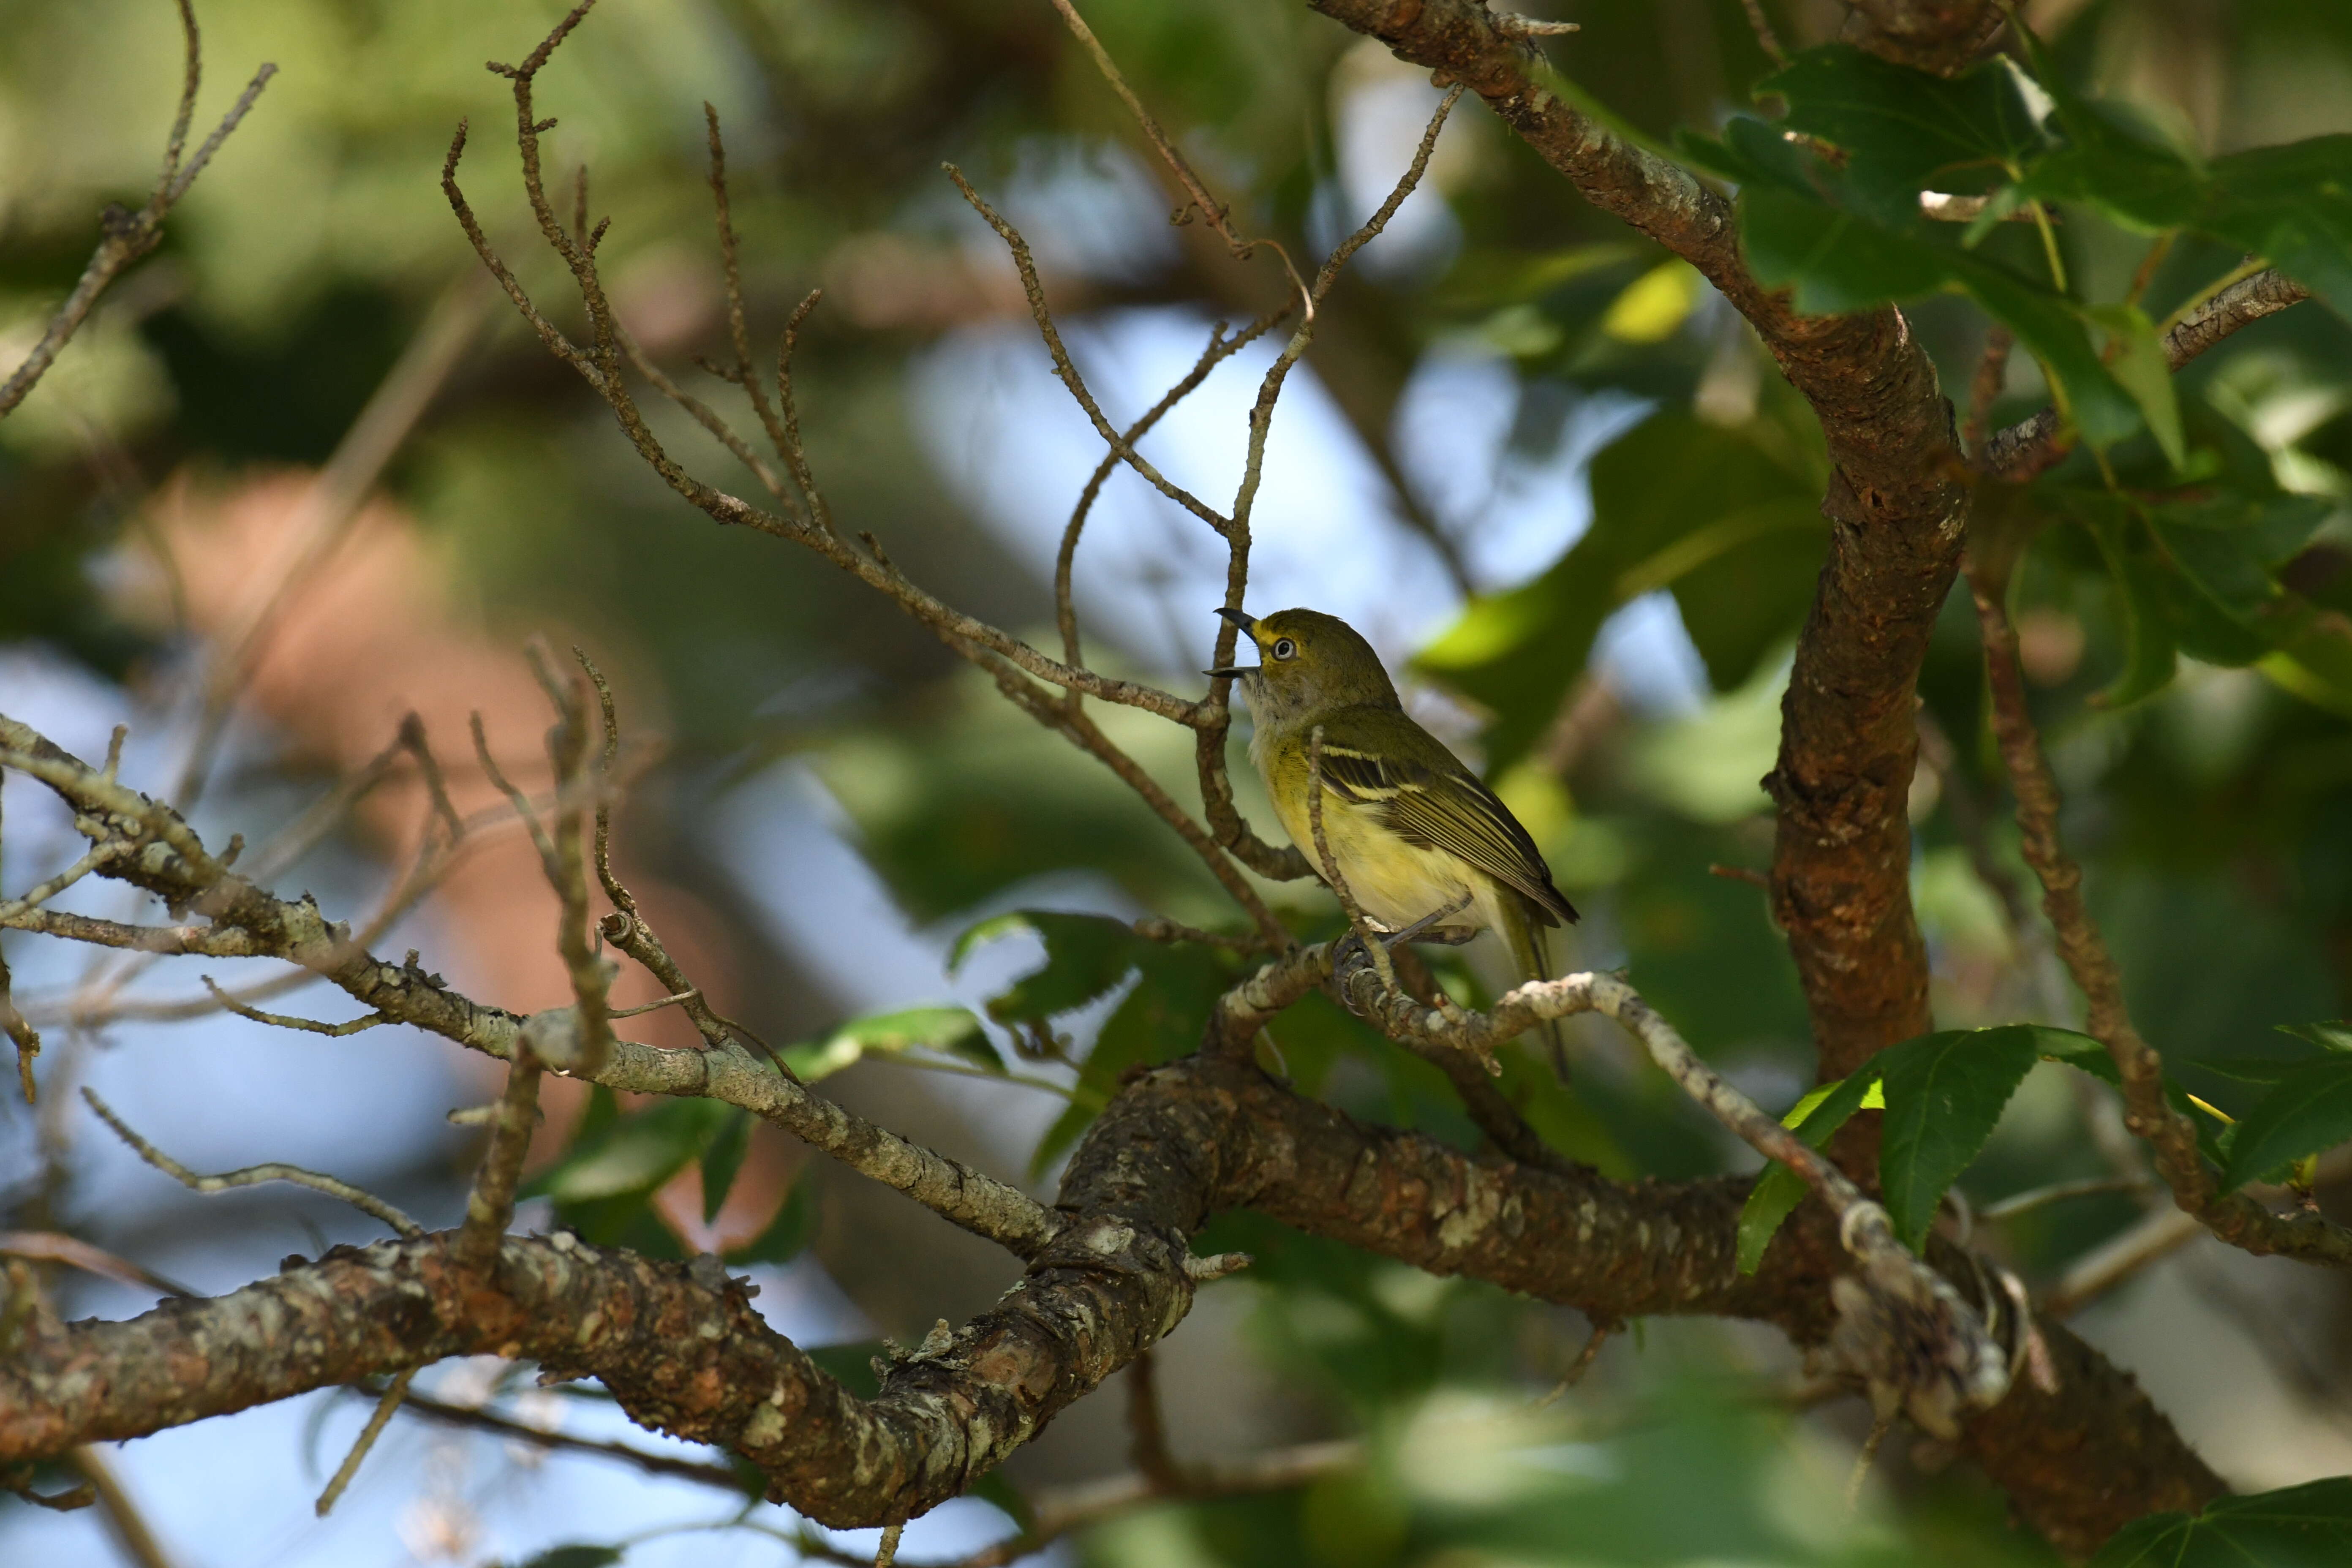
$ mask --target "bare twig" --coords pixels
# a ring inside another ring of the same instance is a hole
[[[2056,1319],[2072,1315],[2151,1264],[2175,1251],[2204,1232],[2198,1218],[2176,1207],[2155,1210],[2073,1264],[2043,1299],[2040,1310],[2042,1316]]]
[[[173,1568],[173,1561],[103,1454],[96,1446],[85,1445],[74,1450],[70,1461],[90,1486],[104,1514],[110,1532],[137,1568]]]
[[[528,1046],[518,1040],[499,1104],[492,1135],[467,1197],[467,1215],[456,1251],[459,1262],[478,1269],[487,1269],[497,1257],[499,1242],[511,1217],[521,1167],[535,1129],[537,1088],[542,1068]]]
[[[2105,1045],[2120,1076],[2127,1128],[2149,1145],[2157,1170],[2179,1207],[2225,1240],[2246,1250],[2336,1262],[2352,1261],[2352,1233],[2309,1211],[2275,1215],[2245,1192],[2221,1193],[2199,1147],[2195,1127],[2167,1099],[2161,1058],[2137,1030],[2126,1004],[2120,973],[2083,897],[2081,868],[2064,848],[2058,833],[2059,794],[2027,707],[2015,634],[2002,605],[2006,584],[1971,564],[1970,583],[1982,634],[1994,729],[2015,795],[2023,855],[2044,889],[2043,908],[2055,935],[2059,955],[2086,1000],[2085,1031]]]
[[[262,570],[237,621],[218,638],[201,681],[193,739],[171,796],[184,812],[202,795],[230,717],[289,609],[348,540],[369,493],[478,336],[488,314],[488,297],[475,278],[466,276],[446,288],[296,505],[273,570]]]
[[[16,1048],[19,1089],[27,1106],[37,1103],[37,1086],[33,1064],[43,1047],[40,1036],[14,1003],[9,988],[9,974],[4,958],[0,958],[0,1033],[5,1033]]]
[[[0,1231],[0,1255],[59,1264],[121,1283],[153,1289],[172,1297],[193,1297],[198,1293],[145,1268],[75,1237],[54,1231]]]
[[[1562,1376],[1550,1391],[1537,1401],[1536,1408],[1542,1409],[1553,1405],[1583,1379],[1611,1336],[1621,1326],[1612,1321],[1594,1321],[1586,1342]]]
[[[2009,1355],[1994,1341],[1975,1309],[1897,1240],[1885,1210],[1862,1192],[1825,1153],[1816,1152],[1712,1069],[1628,984],[1614,975],[1584,973],[1519,985],[1483,1014],[1449,1013],[1366,984],[1366,971],[1358,971],[1339,978],[1344,998],[1395,1039],[1415,1038],[1483,1054],[1540,1021],[1593,1010],[1608,1015],[1639,1040],[1655,1063],[1715,1119],[1758,1152],[1790,1168],[1838,1215],[1838,1235],[1862,1272],[1832,1282],[1840,1322],[1831,1341],[1832,1360],[1866,1386],[1879,1410],[1903,1410],[1923,1427],[1942,1436],[1955,1434],[1960,1417],[1997,1403],[2010,1387]],[[1306,965],[1288,956],[1267,969]],[[1274,988],[1275,977],[1262,970],[1260,978]]]
[[[2126,1193],[2139,1194],[2149,1192],[2154,1184],[2146,1178],[2133,1179],[2117,1175],[2058,1183],[2012,1195],[1981,1210],[1978,1217],[1989,1223],[2006,1220],[2059,1202],[2087,1196]]]
[[[1759,0],[1741,0],[1751,29],[1767,58],[1777,67],[1786,65],[1787,54]]]
[[[278,1181],[301,1185],[337,1198],[381,1221],[405,1237],[422,1237],[424,1228],[397,1207],[346,1182],[289,1164],[269,1163],[215,1175],[201,1175],[167,1155],[128,1126],[94,1091],[85,1087],[81,1091],[84,1100],[102,1121],[145,1162],[194,1192],[208,1194]]]
[[[645,1451],[624,1443],[582,1437],[515,1420],[485,1407],[449,1403],[411,1391],[404,1393],[400,1405],[404,1412],[442,1425],[488,1432],[545,1450],[610,1458],[629,1464],[646,1473],[696,1481],[716,1489],[739,1494],[744,1489],[741,1474],[725,1466]],[[383,1389],[375,1386],[353,1387],[352,1392],[380,1398]]]
[[[1057,623],[1062,636],[1065,662],[1076,667],[1084,663],[1072,595],[1073,570],[1080,535],[1100,490],[1121,457],[1116,448],[1106,452],[1087,482],[1065,528],[1056,560],[1054,587]],[[1222,321],[1213,331],[1209,342],[1192,370],[1120,435],[1122,442],[1130,448],[1184,398],[1200,386],[1217,365],[1267,331],[1289,313],[1286,307],[1259,318],[1238,333],[1228,336]],[[1081,700],[1081,694],[1070,690],[1065,700],[1074,706]]]
[[[718,1047],[734,1037],[758,1049],[787,1078],[798,1080],[781,1057],[754,1032],[713,1009],[700,987],[693,984],[671,957],[629,889],[619,880],[610,862],[611,799],[600,793],[596,805],[593,858],[600,885],[615,908],[598,922],[599,934],[652,973],[677,1002],[708,1045]],[[609,778],[620,752],[620,739],[615,701],[610,683],[583,649],[574,646],[574,658],[596,692],[602,731],[602,768]]]
[[[2014,345],[2014,336],[2006,326],[1997,322],[1990,328],[1972,383],[1967,421],[1962,433],[1962,449],[1973,453],[1983,450],[1992,408],[2004,386],[2009,361]]]
[[[1135,118],[1152,146],[1177,178],[1190,198],[1190,205],[1224,243],[1235,259],[1247,260],[1258,245],[1265,245],[1278,256],[1311,321],[1318,296],[1311,295],[1285,248],[1271,239],[1244,240],[1230,226],[1230,209],[1213,201],[1206,187],[1127,82],[1106,50],[1068,0],[1052,0],[1057,12]]]
[[[2266,269],[2225,279],[2225,285],[2192,302],[2164,331],[2162,340],[2168,363],[2175,372],[2244,327],[2310,298],[2308,289],[2274,270]],[[2053,406],[1994,435],[1975,453],[1974,464],[1980,471],[2016,482],[2029,479],[2054,464],[2070,447],[2060,439],[2060,416]]]
[[[203,984],[221,1007],[241,1017],[278,1027],[335,1037],[347,1037],[394,1020],[379,1011],[335,1024],[265,1012],[247,1005],[225,991],[208,975],[199,976]]]
[[[412,1367],[399,1372],[383,1393],[353,1445],[315,1502],[315,1514],[325,1517],[356,1475],[358,1469],[396,1410],[400,1407],[415,1370]]]
[[[54,313],[36,347],[0,386],[0,418],[5,417],[30,392],[88,316],[101,294],[126,268],[152,250],[163,237],[163,221],[254,104],[278,68],[265,62],[193,158],[181,162],[202,73],[200,33],[190,0],[177,0],[185,41],[183,90],[156,184],[144,205],[134,214],[110,203],[100,220],[104,236],[70,294]]]
[[[1018,271],[1033,315],[1058,377],[1113,453],[1171,500],[1200,519],[1221,536],[1228,535],[1233,525],[1223,515],[1169,479],[1134,449],[1128,437],[1109,423],[1067,352],[1049,310],[1030,248],[1019,231],[983,199],[954,164],[941,165],[966,200],[1005,243]]]
[[[1189,1479],[1170,1448],[1157,1384],[1155,1354],[1147,1349],[1129,1365],[1127,1376],[1129,1401],[1127,1413],[1130,1441],[1130,1458],[1136,1468],[1155,1489],[1172,1494],[1182,1492]]]

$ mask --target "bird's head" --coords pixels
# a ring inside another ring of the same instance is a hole
[[[1277,725],[1315,719],[1322,714],[1350,707],[1399,707],[1398,694],[1376,651],[1358,632],[1336,616],[1297,607],[1257,618],[1230,608],[1218,611],[1256,646],[1258,665],[1215,668],[1204,673],[1240,679],[1257,723]]]

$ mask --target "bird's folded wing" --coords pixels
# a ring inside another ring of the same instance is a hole
[[[1414,844],[1450,852],[1523,894],[1533,903],[1543,924],[1578,918],[1573,909],[1552,885],[1549,871],[1529,835],[1497,797],[1467,770],[1447,771],[1328,742],[1322,752],[1325,787],[1342,799],[1378,809],[1386,826]]]

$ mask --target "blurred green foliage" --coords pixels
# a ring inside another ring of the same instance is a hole
[[[1939,83],[1828,42],[1804,8],[1765,1],[1800,53],[1773,73],[1735,0],[1588,0],[1555,66],[1631,126],[1740,183],[1742,233],[1760,270],[1816,310],[1895,300],[1959,396],[1997,321],[2021,342],[1995,426],[2062,396],[2084,444],[2029,487],[1979,486],[1977,519],[2018,550],[2011,600],[2075,848],[2140,1021],[2188,1089],[2241,1119],[2242,1176],[2269,1173],[2350,1133],[2337,1058],[2283,1045],[2273,1027],[2352,1013],[2352,339],[2340,314],[2352,289],[2352,10],[2335,0],[2099,0],[2061,6],[2046,45]],[[1412,668],[1468,714],[1474,745],[1587,913],[1570,962],[1622,968],[1706,1055],[1780,1110],[1812,1078],[1803,1001],[1759,890],[1708,871],[1764,864],[1779,695],[1827,542],[1820,434],[1754,342],[1687,268],[1584,205],[1473,100],[1458,111],[1433,182],[1454,226],[1432,263],[1349,276],[1330,297],[1310,365],[1383,473],[1408,474],[1401,398],[1433,354],[1483,354],[1511,380],[1509,454],[1536,461],[1636,400],[1645,411],[1591,464],[1591,522],[1552,563],[1478,594]],[[504,320],[455,377],[388,479],[494,637],[562,621],[623,650],[664,708],[682,790],[646,792],[652,832],[690,840],[710,791],[803,760],[848,814],[858,847],[912,922],[1042,949],[977,1017],[950,1007],[795,1030],[804,1077],[871,1058],[1066,1076],[1069,1099],[1026,1155],[1050,1168],[1127,1070],[1189,1050],[1236,963],[1218,948],[1145,942],[1101,905],[1240,931],[1218,886],[1130,791],[1007,705],[911,623],[777,542],[717,529],[664,491],[577,383]],[[906,389],[918,355],[1011,319],[938,162],[1068,217],[1040,169],[1147,165],[1128,117],[1044,5],[962,0],[606,0],[542,81],[556,177],[587,162],[616,298],[675,326],[665,363],[719,351],[699,104],[725,116],[751,312],[769,327],[814,283],[833,290],[806,336],[799,374],[808,445],[837,511],[960,607],[1034,637],[1049,595],[929,458]],[[210,111],[264,58],[282,74],[171,224],[167,243],[0,436],[0,641],[32,640],[134,681],[169,673],[176,636],[121,616],[107,588],[148,486],[322,459],[442,294],[476,268],[436,187],[455,121],[472,117],[467,188],[529,287],[561,298],[513,193],[506,90],[479,63],[521,56],[561,5],[204,0]],[[1586,1331],[1563,1313],[1228,1215],[1198,1245],[1246,1251],[1259,1373],[1324,1430],[1362,1436],[1369,1466],[1287,1496],[1155,1509],[1092,1531],[1079,1550],[1104,1567],[2050,1563],[1976,1481],[1881,1464],[1885,1498],[1849,1516],[1839,1500],[1853,1433],[1774,1405],[1776,1363],[1715,1325],[1671,1324],[1613,1343],[1589,1389],[1532,1412]],[[1392,90],[1419,116],[1434,95],[1380,49],[1297,7],[1236,0],[1092,0],[1092,25],[1248,232],[1309,257],[1341,205],[1350,142]],[[0,341],[11,347],[81,268],[99,206],[150,179],[179,69],[169,9],[150,0],[0,0]],[[1918,898],[1948,1028],[2056,1018],[1980,869],[2021,878],[1964,595],[1938,624],[1921,691],[1954,764],[1914,792]],[[698,1100],[623,1109],[604,1095],[538,1186],[590,1238],[677,1255],[650,1194],[695,1164],[712,1215],[745,1160],[747,1123]],[[1580,1032],[1572,1090],[1528,1052],[1507,1051],[1502,1088],[1555,1147],[1621,1177],[1709,1174],[1746,1158],[1614,1035]],[[1906,1227],[1923,1228],[1949,1180],[1979,1203],[2103,1170],[2053,1070],[2011,1051],[1911,1190]],[[1278,268],[1234,266],[1196,226],[1091,243],[1024,215],[1074,316],[1143,304],[1242,319],[1279,298]],[[1317,996],[1268,1030],[1294,1083],[1351,1111],[1477,1144],[1443,1076]],[[2326,296],[2249,330],[2170,379],[2151,373],[2155,335],[2252,248]],[[1706,690],[1687,710],[1632,703],[1592,657],[1614,612],[1663,592],[1688,633]],[[2035,1211],[2002,1237],[2020,1271],[2043,1279],[2139,1215],[2114,1197]],[[1188,734],[1097,704],[1098,721],[1184,805],[1196,804]],[[740,1258],[791,1257],[815,1231],[805,1181]],[[2229,1539],[2232,1524],[2150,1521],[2118,1563]],[[755,482],[667,410],[661,437],[728,489]],[[1337,931],[1328,902],[1297,884],[1266,890],[1304,939]],[[1433,961],[1456,995],[1484,998],[1496,977],[1478,948]],[[1987,197],[1987,223],[1929,222],[1921,191]],[[1090,622],[1106,668],[1142,656]],[[770,1006],[806,1007],[780,963]]]

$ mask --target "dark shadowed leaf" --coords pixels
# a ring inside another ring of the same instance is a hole
[[[2149,1515],[2125,1526],[2094,1559],[2090,1568],[2335,1568],[2352,1560],[2352,1478],[2335,1478],[2273,1491],[2220,1500],[2195,1516],[2176,1512]]]
[[[624,1562],[624,1552],[614,1546],[585,1544],[564,1544],[540,1552],[519,1564],[519,1568],[605,1568]]]
[[[2352,1021],[2339,1020],[2336,1021],[2290,1024],[2278,1026],[2281,1031],[2315,1043],[2330,1051],[2352,1053]]]
[[[703,1191],[703,1219],[706,1224],[712,1222],[723,1205],[748,1150],[752,1118],[749,1112],[739,1109],[725,1121],[702,1155],[700,1170]]]
[[[816,1211],[809,1182],[796,1182],[769,1225],[751,1242],[725,1252],[724,1260],[730,1264],[781,1264],[791,1260],[805,1248],[814,1232]]]
[[[2057,144],[2044,123],[2049,100],[2011,60],[1995,59],[1948,79],[1892,63],[1849,45],[1835,44],[1805,51],[1757,87],[1759,94],[1778,94],[1787,102],[1786,127],[1846,149],[1852,183],[1897,221],[1916,215],[1919,191],[1982,193]]]
[[[2284,1167],[2299,1159],[2352,1141],[2352,1055],[2332,1055],[2317,1060],[2287,1076],[2238,1123],[2222,1180],[2225,1188],[2233,1188]]]
[[[983,921],[960,935],[949,959],[952,973],[977,946],[1024,931],[1035,934],[1045,946],[1045,961],[987,1003],[990,1016],[1000,1023],[1043,1022],[1096,1001],[1115,988],[1134,967],[1139,952],[1149,946],[1124,922],[1106,916],[1020,910]]]

